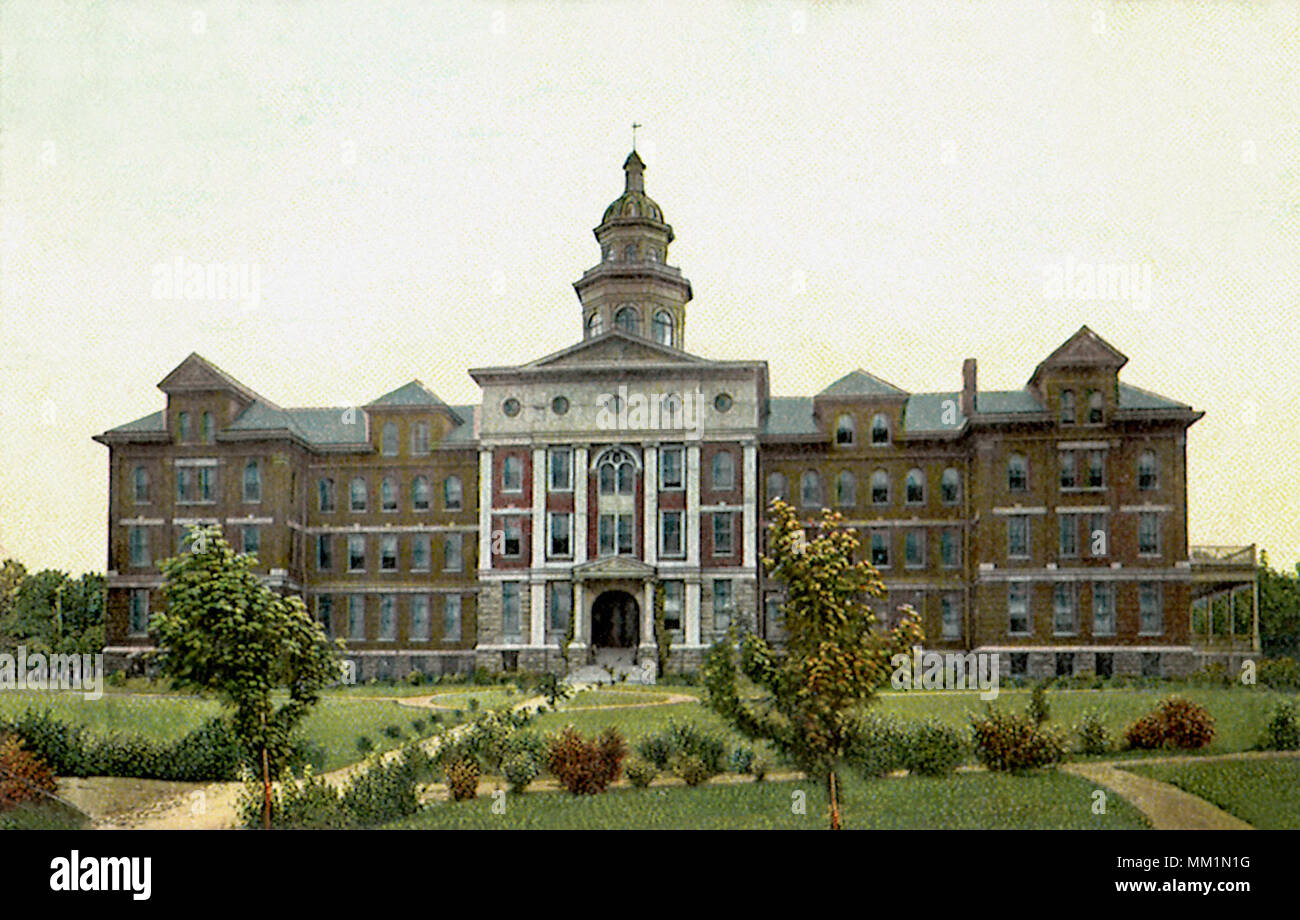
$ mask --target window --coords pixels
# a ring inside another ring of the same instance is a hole
[[[211,412],[204,411],[201,416],[202,439],[203,443],[211,444],[214,440],[215,432],[214,420]]]
[[[1148,450],[1141,452],[1138,463],[1138,488],[1142,491],[1152,491],[1158,489],[1158,467],[1155,452]]]
[[[446,478],[443,483],[444,507],[448,511],[461,509],[463,500],[461,479],[454,475]]]
[[[889,530],[878,529],[871,532],[871,563],[878,568],[884,568],[890,566]]]
[[[417,572],[428,572],[431,568],[431,537],[426,534],[416,534],[411,539],[411,570]]]
[[[684,427],[681,420],[683,405],[681,397],[676,394],[667,394],[660,399],[660,414],[662,427],[670,429]]]
[[[836,479],[836,501],[838,507],[851,508],[856,506],[856,480],[851,471],[845,470],[839,473]]]
[[[503,547],[501,555],[505,557],[518,557],[522,555],[522,529],[521,520],[517,517],[506,517],[503,522],[504,526],[503,537]]]
[[[665,510],[660,512],[660,555],[671,557],[679,557],[684,555],[683,534],[683,512],[679,510]]]
[[[630,454],[622,450],[610,450],[601,455],[597,465],[598,490],[600,495],[631,495],[633,491],[635,464]],[[668,474],[668,469],[661,465],[661,485]],[[678,482],[680,486],[680,466],[677,470]],[[665,454],[664,462],[670,462]],[[676,457],[680,461],[680,452]]]
[[[1161,654],[1158,652],[1142,652],[1140,659],[1140,672],[1142,677],[1161,677]]]
[[[636,256],[636,244],[627,244],[623,250],[623,258],[628,261],[635,260]]]
[[[350,488],[350,510],[354,512],[364,512],[367,507],[368,496],[366,483],[364,479],[360,477],[356,477],[351,481]]]
[[[713,552],[715,556],[730,556],[733,552],[734,515],[729,512],[714,512],[712,516]]]
[[[147,529],[143,527],[129,527],[128,532],[130,566],[134,568],[146,567],[150,565],[149,538]]]
[[[396,596],[391,594],[381,595],[380,602],[380,633],[379,637],[381,641],[395,641],[397,637],[396,610]]]
[[[444,596],[443,611],[443,640],[449,642],[456,642],[462,639],[462,596],[453,594]]]
[[[912,469],[907,473],[905,482],[906,504],[921,504],[925,501],[924,476],[920,469]]]
[[[1105,454],[1101,451],[1090,451],[1088,465],[1088,485],[1092,488],[1104,488],[1105,472]]]
[[[244,469],[242,486],[244,502],[260,502],[262,494],[261,470],[259,461],[255,459],[249,459],[246,464]]]
[[[1070,451],[1060,452],[1060,489],[1073,489],[1078,485],[1076,455]]]
[[[1138,551],[1140,555],[1156,556],[1160,554],[1160,516],[1156,513],[1144,512],[1139,515],[1138,528]]]
[[[1024,582],[1008,582],[1008,632],[1013,635],[1031,635],[1031,628],[1028,603],[1028,585]]]
[[[734,459],[732,453],[724,450],[714,454],[711,467],[711,478],[712,488],[716,491],[729,491],[735,488],[734,465]]]
[[[423,642],[429,641],[431,637],[431,622],[429,597],[425,595],[412,595],[411,600],[411,618],[410,637],[412,641]]]
[[[507,455],[503,458],[502,477],[502,491],[507,492],[521,492],[523,479],[522,462],[518,456],[512,455]]]
[[[633,551],[633,515],[609,513],[599,515],[598,526],[598,546],[599,554],[604,556],[615,555],[630,555]]]
[[[398,455],[398,429],[396,423],[391,421],[383,423],[381,431],[381,451],[383,456],[394,456]]]
[[[1095,670],[1096,676],[1108,678],[1112,677],[1114,672],[1114,653],[1106,653],[1100,652],[1096,654],[1095,665]]]
[[[426,511],[430,509],[431,501],[431,492],[428,480],[425,476],[418,476],[413,479],[411,489],[412,507],[414,511]]]
[[[383,511],[388,512],[398,511],[398,506],[397,489],[395,481],[392,477],[385,477],[381,483],[381,506]]]
[[[1012,491],[1026,491],[1028,487],[1028,465],[1025,456],[1016,452],[1009,457],[1007,467],[1008,489]]]
[[[1071,513],[1060,514],[1059,521],[1059,555],[1063,557],[1072,557],[1078,555],[1078,520],[1076,515]]]
[[[661,345],[675,346],[674,325],[671,315],[666,311],[659,311],[654,314],[652,322],[654,340]]]
[[[572,451],[568,448],[551,448],[548,455],[550,490],[556,492],[567,492],[573,489]]]
[[[129,598],[128,625],[129,634],[133,636],[142,636],[147,634],[149,622],[149,589],[132,589]]]
[[[318,481],[318,507],[320,512],[325,513],[336,511],[336,497],[334,480],[330,478],[323,478]]]
[[[876,470],[873,474],[871,480],[871,492],[873,504],[880,505],[888,504],[890,500],[890,487],[888,474],[883,470]]]
[[[205,467],[197,468],[198,497],[200,502],[209,503],[215,501],[216,481],[216,467]]]
[[[1088,397],[1088,424],[1102,424],[1104,420],[1103,408],[1104,404],[1103,394],[1099,391],[1094,390],[1089,392]]]
[[[572,516],[569,512],[553,512],[549,515],[549,555],[553,557],[567,557],[573,554],[571,530]]]
[[[178,431],[180,442],[187,442],[191,441],[193,436],[192,429],[191,416],[188,411],[183,411],[178,414]]]
[[[516,582],[502,582],[502,598],[503,636],[506,642],[521,642],[521,611],[520,584]]]
[[[246,555],[256,555],[260,553],[260,528],[255,525],[244,525],[242,528],[242,552]]]
[[[1139,632],[1143,635],[1160,635],[1163,631],[1163,613],[1160,587],[1158,583],[1139,583]]]
[[[319,571],[330,571],[332,568],[332,537],[327,534],[320,534],[316,536],[316,547],[317,567]]]
[[[785,476],[778,472],[772,472],[767,478],[767,498],[769,503],[777,499],[786,500],[788,497],[788,482]]]
[[[316,604],[317,620],[321,625],[326,637],[332,639],[334,635],[332,618],[333,611],[332,594],[317,595]]]
[[[148,470],[143,466],[136,466],[133,471],[132,477],[134,497],[135,504],[144,504],[150,502],[149,491],[149,477]]]
[[[819,507],[823,502],[820,475],[814,471],[805,471],[801,477],[801,502],[804,507]]]
[[[1092,589],[1093,634],[1099,636],[1114,636],[1116,629],[1114,595],[1112,586],[1099,582],[1093,582]],[[1101,674],[1099,665],[1096,673]]]
[[[1009,670],[1012,677],[1023,678],[1028,676],[1028,653],[1012,653],[1008,656],[1010,660]]]
[[[662,583],[663,591],[664,626],[668,631],[681,631],[683,622],[684,596],[684,583],[680,581],[666,581]]]
[[[1090,514],[1089,523],[1089,541],[1090,555],[1094,557],[1103,557],[1108,555],[1108,528],[1106,515],[1101,513]]]
[[[569,411],[570,405],[568,398],[562,395],[556,395],[551,402],[552,411],[558,416],[563,416]]]
[[[949,640],[959,639],[962,634],[962,605],[960,595],[952,594],[942,594],[941,599],[941,612],[942,638]]]
[[[411,428],[411,453],[417,456],[430,454],[430,424],[426,421],[416,421]]]
[[[879,413],[873,416],[871,432],[871,443],[874,445],[888,445],[890,438],[890,432],[888,419],[883,413]]]
[[[1059,411],[1059,423],[1062,425],[1072,425],[1076,423],[1077,419],[1075,396],[1073,390],[1063,390],[1060,396]]]
[[[961,531],[950,528],[941,531],[941,565],[946,568],[958,568],[961,563]]]
[[[567,630],[572,611],[573,597],[572,583],[566,582],[552,582],[549,586],[550,603],[549,610],[550,630],[555,633],[564,634]]]
[[[1058,583],[1054,586],[1053,597],[1053,630],[1056,635],[1074,635],[1077,631],[1077,626],[1075,606],[1075,597],[1073,585],[1068,583]]]
[[[598,335],[603,331],[602,326],[602,320],[599,311],[593,313],[587,318],[586,325],[586,333],[587,337],[592,337]]]
[[[959,503],[961,499],[961,480],[960,473],[954,468],[949,467],[944,470],[941,477],[941,502],[946,505],[954,505]]]
[[[622,331],[631,334],[638,334],[640,325],[640,314],[634,307],[625,305],[617,310],[614,320],[617,328]]]
[[[779,638],[784,638],[785,633],[782,612],[782,598],[776,594],[768,594],[764,600],[765,621],[767,625],[767,635],[768,639]]]
[[[835,442],[838,445],[850,445],[854,444],[855,438],[855,422],[852,416],[846,413],[839,416],[836,423]]]
[[[461,571],[463,567],[463,535],[458,532],[444,535],[443,556],[443,571]]]
[[[905,566],[911,568],[923,567],[925,563],[925,531],[917,528],[908,528],[905,532],[904,538],[905,558]]]
[[[1054,656],[1054,674],[1058,676],[1070,676],[1073,674],[1074,662],[1074,653],[1070,652],[1057,652]]]
[[[731,625],[734,614],[734,598],[732,580],[713,580],[713,625],[716,632],[728,629]]]
[[[366,540],[365,536],[361,534],[349,534],[348,539],[348,570],[352,572],[364,571],[366,562],[365,544]]]
[[[365,624],[365,596],[359,594],[349,595],[348,624],[348,631],[349,639],[356,641],[364,641],[366,637]]]
[[[683,448],[679,446],[668,446],[661,450],[659,459],[660,489],[683,489]]]
[[[1029,554],[1029,517],[1025,515],[1013,515],[1008,518],[1007,535],[1008,533],[1007,555],[1011,558],[1027,558]]]

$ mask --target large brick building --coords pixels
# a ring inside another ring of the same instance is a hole
[[[1126,358],[1085,326],[1042,362],[1019,391],[978,390],[975,360],[967,359],[959,389],[911,394],[858,369],[812,397],[770,397],[766,362],[710,361],[684,348],[689,282],[666,260],[674,232],[643,188],[644,165],[634,151],[625,162],[626,186],[595,229],[601,260],[576,282],[583,335],[578,343],[524,365],[470,370],[483,393],[478,406],[448,406],[417,380],[359,407],[283,409],[193,354],[162,381],[165,409],[97,436],[110,449],[109,651],[119,662],[149,648],[148,615],[157,602],[158,560],[176,552],[189,525],[218,522],[235,545],[255,554],[272,584],[302,595],[333,635],[344,638],[364,677],[486,668],[560,669],[566,639],[570,661],[653,659],[653,608],[661,595],[676,667],[694,668],[705,648],[734,624],[780,638],[780,586],[766,583],[759,566],[765,504],[781,495],[808,513],[835,507],[858,529],[889,590],[888,607],[914,606],[933,648],[999,651],[1012,673],[1180,673],[1196,665],[1190,613],[1195,584],[1187,537],[1185,435],[1199,411],[1119,381]]]

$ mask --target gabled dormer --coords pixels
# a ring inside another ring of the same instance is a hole
[[[819,429],[825,433],[833,447],[844,449],[863,447],[884,447],[892,444],[903,427],[903,413],[909,394],[904,390],[861,369],[857,369],[829,385],[814,397],[814,417]]]
[[[425,456],[451,432],[465,424],[466,420],[417,379],[378,398],[364,407],[369,423],[369,435],[372,447],[376,452],[386,456]]]
[[[216,440],[217,434],[225,429],[250,406],[261,404],[271,410],[280,411],[278,407],[196,353],[192,353],[162,380],[157,387],[167,395],[167,405],[164,415],[164,427],[173,442],[179,444],[211,444]]]
[[[1079,425],[1103,425],[1108,424],[1119,405],[1118,371],[1129,361],[1126,357],[1085,325],[1039,364],[1029,381],[1028,389],[1045,407],[1058,424],[1067,427]]]

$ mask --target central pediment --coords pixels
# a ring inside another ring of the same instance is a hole
[[[595,364],[623,364],[631,362],[676,363],[687,365],[708,363],[705,359],[615,329],[524,365],[531,368],[543,368],[576,367]]]
[[[576,565],[573,569],[574,579],[580,581],[600,579],[617,579],[644,580],[654,577],[656,568],[630,556],[609,556]]]

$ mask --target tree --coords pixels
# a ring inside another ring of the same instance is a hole
[[[161,671],[182,686],[215,692],[224,704],[233,708],[232,727],[254,762],[251,766],[262,775],[266,823],[269,828],[272,778],[279,778],[288,767],[293,751],[293,731],[318,700],[321,689],[338,679],[340,643],[331,643],[298,596],[278,596],[255,573],[256,558],[234,552],[217,527],[192,530],[185,542],[193,549],[162,562],[164,611],[153,618],[152,627],[159,648],[158,661]]]
[[[1261,550],[1258,569],[1259,605],[1259,623],[1262,652],[1271,657],[1300,655],[1300,562],[1293,572],[1275,571],[1270,567],[1267,554]]]
[[[10,560],[0,570],[0,645],[10,650],[23,644],[31,651],[66,654],[99,652],[104,644],[105,578],[99,573],[87,573],[74,580],[62,571],[50,570],[28,573],[22,565]]]
[[[753,634],[712,646],[703,667],[707,704],[747,737],[766,740],[807,775],[827,784],[832,830],[840,827],[838,770],[863,733],[861,710],[892,673],[891,656],[907,653],[924,639],[921,628],[909,611],[892,631],[877,630],[868,599],[885,597],[878,571],[866,561],[853,561],[859,542],[853,531],[844,527],[841,515],[824,509],[815,537],[808,540],[792,506],[775,499],[768,533],[770,554],[761,560],[769,576],[785,585],[784,622],[787,639],[782,651]]]

